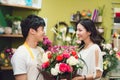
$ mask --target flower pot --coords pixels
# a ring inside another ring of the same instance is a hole
[[[102,16],[98,16],[97,22],[102,22]]]
[[[21,21],[14,21],[12,25],[12,30],[13,34],[21,34],[21,29],[20,25]]]
[[[10,27],[5,27],[4,31],[6,35],[7,34],[11,34],[12,32],[12,28]]]

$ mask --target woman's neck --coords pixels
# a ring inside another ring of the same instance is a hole
[[[91,40],[88,40],[83,43],[85,43],[84,48],[85,49],[90,47],[93,43]]]

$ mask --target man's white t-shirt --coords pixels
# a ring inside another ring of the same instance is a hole
[[[41,65],[41,63],[40,59],[42,58],[42,54],[44,54],[44,50],[43,49],[39,47],[35,48],[30,48],[33,54],[34,58],[35,59],[32,59],[29,52],[25,46],[23,45],[21,45],[16,51],[12,57],[11,59],[11,63],[13,68],[14,75],[25,74],[27,74],[27,78],[29,78],[26,80],[36,80],[37,77],[39,73],[38,68],[37,70],[38,64]],[[39,78],[38,80],[44,80],[42,74],[41,75],[40,73]]]

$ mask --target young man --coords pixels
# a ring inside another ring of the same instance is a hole
[[[25,40],[24,44],[18,47],[18,48],[12,57],[11,62],[13,69],[14,74],[15,76],[15,80],[36,80],[37,76],[38,76],[39,72],[37,68],[38,66],[37,67],[38,63],[40,66],[41,62],[42,54],[44,54],[44,50],[41,48],[37,46],[38,42],[43,40],[44,34],[45,34],[44,31],[45,22],[44,22],[43,18],[39,17],[35,15],[29,15],[28,17],[24,19],[21,23],[22,32],[23,36],[25,39]],[[44,80],[42,74],[40,74],[38,80]]]

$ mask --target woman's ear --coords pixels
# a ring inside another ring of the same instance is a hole
[[[91,35],[91,32],[88,32],[89,35]]]

